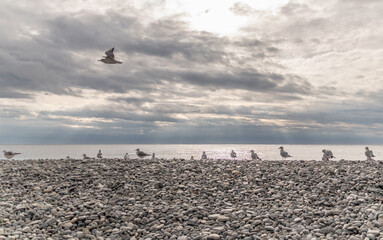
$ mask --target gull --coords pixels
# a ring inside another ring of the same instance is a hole
[[[155,153],[153,153],[152,156],[151,160],[156,160]]]
[[[206,160],[207,158],[207,156],[204,150],[203,153],[201,157],[201,160]]]
[[[90,157],[89,157],[85,154],[82,155],[84,160],[89,159],[94,159]]]
[[[136,154],[139,158],[143,158],[147,156],[150,156],[150,154],[148,154],[142,151],[139,150],[141,149],[136,149]]]
[[[194,158],[195,157],[191,156],[190,160],[194,160]]]
[[[254,151],[255,150],[252,150],[250,151],[252,160],[261,160],[258,156]]]
[[[236,158],[237,156],[237,155],[234,151],[233,149],[231,152],[231,156],[232,158]]]
[[[102,153],[100,149],[97,155],[98,156],[96,157],[101,159],[102,157]]]
[[[370,151],[368,147],[365,147],[366,151],[365,152],[366,157],[367,155],[367,160],[373,160],[372,157],[375,157],[371,149]]]
[[[4,156],[8,159],[13,159],[14,156],[22,153],[17,153],[10,151],[3,150],[4,154]]]
[[[127,152],[124,156],[124,160],[130,160],[129,154]]]
[[[114,52],[114,47],[109,50],[105,52],[106,56],[104,56],[104,58],[100,60],[97,61],[100,61],[106,64],[121,64],[122,62],[115,60],[113,50]]]
[[[279,149],[280,149],[280,154],[283,160],[284,159],[289,157],[293,157],[289,155],[288,152],[284,151],[284,149],[282,145]]]
[[[329,150],[324,149],[322,150],[323,154],[322,160],[327,161],[330,159],[335,158],[335,157],[332,152],[333,151]]]

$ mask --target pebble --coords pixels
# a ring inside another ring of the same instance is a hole
[[[222,238],[217,234],[211,234],[207,236],[206,239],[209,240],[218,240]]]
[[[98,240],[127,239],[137,240],[154,239],[192,240],[223,239],[244,239],[248,240],[267,239],[382,239],[383,227],[383,176],[383,164],[376,161],[264,161],[260,162],[248,161],[211,160],[207,161],[153,160],[90,159],[86,161],[70,160],[26,160],[18,161],[0,160],[1,167],[0,182],[0,239],[94,239]]]

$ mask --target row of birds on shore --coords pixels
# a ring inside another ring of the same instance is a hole
[[[323,149],[322,152],[323,153],[322,160],[324,161],[328,161],[334,158],[335,158],[331,150],[327,149]],[[367,160],[373,160],[373,157],[375,157],[372,150],[368,149],[370,148],[366,146],[365,149],[365,154],[367,158]],[[291,157],[293,157],[288,154],[288,152],[284,150],[283,146],[281,146],[280,148],[279,146],[280,152],[280,154],[283,160],[284,159]]]
[[[322,160],[327,161],[332,159],[335,158],[331,150],[327,149],[323,149],[322,151],[323,153]],[[155,153],[149,154],[144,152],[137,148],[136,151],[136,155],[141,159],[152,155],[152,159],[155,159]],[[16,152],[3,150],[5,151],[3,151],[5,157],[8,159],[13,159],[16,155],[21,154]],[[280,151],[280,155],[282,158],[282,160],[286,159],[293,156],[289,155],[287,151],[285,151],[283,146],[279,147]],[[372,150],[371,150],[367,147],[365,147],[365,154],[367,158],[367,160],[373,160],[374,155]],[[254,160],[263,160],[252,150],[250,151],[251,155],[251,159]],[[233,149],[230,154],[231,158],[235,159],[237,156],[236,152]],[[205,151],[203,151],[201,158],[201,160],[206,160],[208,159],[207,155]],[[104,157],[100,149],[97,155],[97,159],[101,159]],[[91,157],[90,157],[85,154],[83,154],[83,159],[95,159]],[[130,158],[128,153],[127,152],[124,156],[125,161],[130,159]],[[191,160],[195,160],[193,156],[191,156]],[[69,155],[66,159],[70,159]]]
[[[322,160],[324,161],[328,161],[334,158],[335,158],[331,150],[327,149],[323,149],[322,152],[323,153]],[[141,159],[148,156],[152,156],[152,159],[155,159],[155,153],[151,154],[148,154],[144,152],[139,149],[136,149],[136,155]],[[280,156],[282,157],[282,161],[292,156],[289,155],[287,151],[285,151],[283,146],[279,147],[280,151]],[[374,155],[372,151],[367,147],[364,148],[366,149],[365,154],[368,160],[373,160]],[[251,159],[254,160],[263,160],[252,150],[250,151],[251,155]],[[233,149],[230,154],[231,158],[235,159],[237,156],[236,152]],[[203,151],[201,158],[201,160],[206,160],[208,159],[207,155],[205,151]],[[100,149],[97,155],[97,158],[102,158],[102,154]],[[125,160],[129,160],[130,158],[128,153],[126,153],[124,157]],[[83,154],[84,159],[92,159],[89,157],[85,155],[87,154]],[[192,155],[190,160],[195,160],[193,156]]]

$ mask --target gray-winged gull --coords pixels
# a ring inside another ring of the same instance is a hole
[[[82,155],[84,160],[89,159],[95,159],[90,157],[89,157],[85,154]]]
[[[97,155],[98,156],[96,157],[101,159],[102,157],[102,153],[100,149]]]
[[[335,157],[332,152],[333,151],[326,149],[328,150],[324,149],[322,150],[323,154],[322,160],[327,161],[333,158],[335,158]]]
[[[258,156],[254,151],[255,150],[252,150],[250,151],[252,160],[261,160]]]
[[[280,148],[279,146],[280,152],[280,154],[282,158],[282,160],[289,157],[293,157],[289,155],[288,152],[284,151],[284,149],[282,145]]]
[[[20,153],[16,153],[12,151],[9,151],[3,150],[4,156],[8,159],[12,159],[15,155],[22,154]]]
[[[233,149],[231,152],[231,156],[232,158],[236,158],[237,156],[237,155],[234,151]]]
[[[203,153],[201,157],[201,160],[206,160],[207,158],[207,156],[204,150]]]
[[[105,52],[106,56],[104,56],[104,58],[100,60],[97,61],[100,61],[106,64],[121,64],[122,62],[115,60],[113,50],[114,52],[114,47],[109,50]]]
[[[141,149],[136,149],[136,154],[139,158],[143,158],[147,156],[150,156],[150,154],[148,154],[142,151],[139,150]]]
[[[367,147],[365,147],[366,151],[365,152],[366,157],[367,155],[367,160],[373,160],[372,157],[375,157],[372,150],[368,150],[370,149]]]

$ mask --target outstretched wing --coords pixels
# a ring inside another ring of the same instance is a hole
[[[113,48],[105,52],[106,56],[109,58],[110,58],[114,59],[114,55],[113,50],[114,52],[114,46]]]

